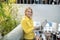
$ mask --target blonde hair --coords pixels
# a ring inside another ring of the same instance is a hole
[[[29,8],[33,14],[33,12],[32,9],[29,7],[25,9],[25,16],[27,11]]]

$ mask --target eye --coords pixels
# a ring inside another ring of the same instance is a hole
[[[27,12],[31,13],[33,12],[29,11]]]

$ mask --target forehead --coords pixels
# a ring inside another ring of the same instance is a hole
[[[31,10],[33,9],[30,8],[26,9],[26,11],[33,11]]]
[[[27,9],[27,11],[33,11],[31,9]]]

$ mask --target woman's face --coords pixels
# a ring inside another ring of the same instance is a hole
[[[27,9],[25,13],[26,13],[26,17],[27,15],[30,19],[32,17],[32,13],[33,14],[31,9]]]

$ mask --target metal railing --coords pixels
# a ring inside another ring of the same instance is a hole
[[[52,3],[56,4],[60,4],[60,0],[17,0],[17,3],[22,4],[54,4]]]

